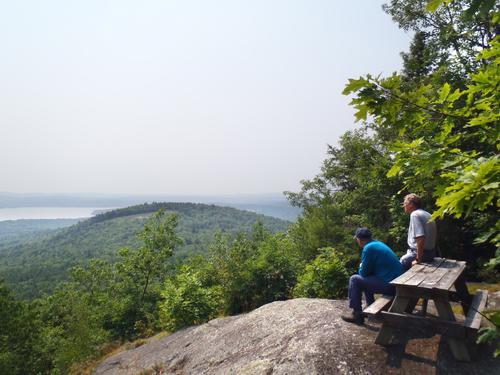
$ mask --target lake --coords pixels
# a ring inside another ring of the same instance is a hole
[[[20,207],[16,208],[0,208],[0,221],[26,219],[58,219],[81,218],[87,218],[95,215],[95,211],[100,210],[107,210],[111,207]]]

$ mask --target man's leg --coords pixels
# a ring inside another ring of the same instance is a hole
[[[434,250],[424,250],[423,258],[422,260],[423,262],[427,262],[429,263],[433,261],[433,260],[436,256],[436,251]]]
[[[348,293],[349,301],[349,307],[353,309],[354,311],[358,312],[362,312],[362,306],[361,301],[363,289],[363,277],[357,274],[350,276]]]
[[[363,289],[363,278],[359,275],[355,274],[350,277],[349,284],[348,292],[349,300],[349,307],[353,309],[351,314],[347,315],[340,315],[343,320],[351,323],[362,324],[364,323],[364,317],[362,311],[361,301]]]
[[[363,279],[363,288],[365,295],[367,305],[373,304],[374,300],[374,293],[390,295],[395,295],[395,288],[392,284],[388,283],[381,279],[375,276],[370,276]]]
[[[362,276],[356,274],[351,276],[349,283],[349,305],[353,310],[352,315],[345,315],[341,316],[343,320],[359,324],[363,324],[364,320],[362,309],[361,297],[363,292],[365,293],[365,297],[368,305],[374,302],[374,293],[393,295],[395,294],[395,290],[394,286],[375,276],[362,277]]]
[[[409,270],[411,268],[413,260],[415,260],[417,255],[416,252],[408,248],[407,253],[400,258],[400,263],[401,263],[405,271]]]

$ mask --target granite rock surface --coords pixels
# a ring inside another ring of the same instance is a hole
[[[267,304],[249,313],[236,316],[216,319],[202,325],[188,328],[167,336],[151,339],[144,345],[120,353],[107,359],[96,368],[94,373],[98,375],[127,374],[341,374],[500,374],[500,361],[492,358],[492,348],[484,347],[472,363],[457,362],[453,359],[446,340],[437,335],[421,332],[400,332],[392,345],[385,347],[374,344],[375,339],[380,328],[380,323],[368,321],[362,326],[347,323],[340,319],[340,315],[349,311],[346,301],[318,299],[295,299]]]

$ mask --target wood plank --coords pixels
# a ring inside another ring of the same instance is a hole
[[[394,296],[383,295],[380,297],[376,299],[374,303],[373,303],[364,309],[363,312],[366,314],[372,315],[376,315],[378,314],[390,304],[394,298]]]
[[[430,277],[430,274],[434,274],[438,270],[439,270],[442,264],[447,261],[443,258],[436,258],[430,263],[423,263],[415,265],[409,270],[416,269],[415,274],[399,279],[401,280],[396,279],[393,283],[398,285],[419,286],[422,282]]]
[[[438,268],[431,274],[430,274],[420,284],[419,287],[430,289],[434,288],[434,287],[448,272],[448,270],[444,268]]]
[[[412,278],[406,281],[405,284],[407,286],[421,286],[419,285],[427,279],[427,278],[432,277],[431,275],[436,272],[439,268],[428,265],[424,265],[424,267],[419,273],[419,274]]]
[[[447,297],[449,292],[434,289],[430,289],[424,288],[417,286],[405,286],[401,285],[397,287],[397,294],[403,297],[414,298],[418,298],[418,299],[422,298],[433,299]]]
[[[401,275],[397,278],[392,281],[391,280],[391,284],[404,284],[407,280],[411,278],[421,270],[424,268],[424,264],[417,264]]]
[[[469,312],[464,323],[464,326],[469,327],[475,329],[479,329],[481,321],[482,315],[480,314],[484,309],[486,305],[488,295],[488,291],[484,290],[477,290],[474,296],[470,307]]]
[[[455,262],[454,264],[446,262],[447,263],[441,266],[450,270],[433,288],[437,289],[449,291],[456,281],[460,276],[465,269],[465,262]]]
[[[427,317],[383,311],[381,313],[381,317],[386,325],[406,329],[410,328],[423,330],[433,332],[449,337],[460,339],[465,339],[469,336],[468,333],[469,329],[461,324],[456,322],[446,321],[445,320]]]

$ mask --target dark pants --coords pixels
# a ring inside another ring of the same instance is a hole
[[[362,305],[361,300],[362,296],[362,292],[364,292],[367,305],[369,305],[374,302],[374,293],[377,293],[391,295],[395,295],[395,288],[394,286],[375,276],[363,277],[357,274],[350,276],[348,293],[349,297],[349,307],[358,312],[362,312]]]
[[[409,270],[412,266],[412,262],[417,258],[417,251],[413,249],[408,249],[406,254],[401,257],[400,261],[405,271]],[[432,262],[433,258],[437,255],[435,250],[424,250],[424,252],[422,262]]]

